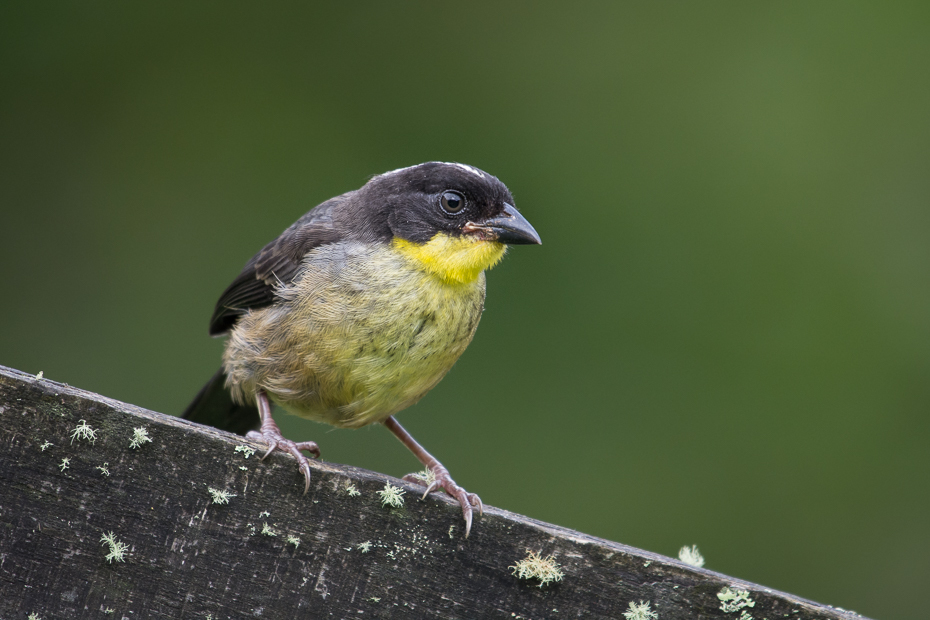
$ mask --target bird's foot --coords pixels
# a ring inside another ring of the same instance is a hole
[[[319,446],[313,441],[295,442],[284,437],[275,423],[270,418],[261,425],[260,431],[249,431],[245,437],[263,442],[268,446],[267,452],[262,456],[262,460],[268,457],[273,451],[277,450],[291,454],[297,459],[298,465],[305,478],[305,486],[304,495],[309,489],[311,475],[309,461],[301,451],[303,450],[312,453],[317,460],[320,456]]]
[[[483,514],[483,503],[478,495],[468,492],[454,481],[445,467],[437,463],[428,468],[432,478],[431,480],[417,474],[408,474],[402,479],[427,487],[422,497],[424,498],[430,493],[441,488],[460,503],[466,524],[465,537],[467,538],[470,532],[473,516],[473,506],[479,509],[479,515]]]

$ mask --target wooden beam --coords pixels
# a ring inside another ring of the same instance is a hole
[[[394,478],[347,466],[315,462],[310,492],[302,496],[303,480],[290,455],[276,454],[260,462],[262,446],[241,437],[127,404],[0,366],[0,618],[129,618],[493,618],[522,619],[562,618],[652,620],[693,619],[848,619],[860,616],[654,554],[487,506],[466,541],[459,507],[443,494],[420,501],[416,487]],[[557,563],[562,580],[520,579],[513,568],[531,552]],[[379,493],[388,483],[406,491],[402,508],[383,507]]]

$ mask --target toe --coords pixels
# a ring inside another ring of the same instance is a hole
[[[295,444],[297,449],[301,451],[305,451],[309,452],[314,455],[315,458],[319,459],[321,454],[318,446],[315,442],[309,441],[299,442]]]

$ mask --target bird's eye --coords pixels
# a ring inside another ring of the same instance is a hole
[[[463,210],[466,204],[466,201],[463,195],[458,192],[449,190],[443,193],[440,201],[442,209],[449,214],[458,214]]]

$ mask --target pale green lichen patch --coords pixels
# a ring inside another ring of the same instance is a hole
[[[62,459],[62,460],[58,466],[62,472],[69,468],[70,458],[66,457]]]
[[[100,471],[102,475],[109,477],[110,473],[108,469],[108,462],[106,462],[101,466],[97,466],[96,469]]]
[[[230,498],[235,497],[237,495],[224,490],[219,490],[208,486],[208,492],[212,498],[214,504],[228,504]]]
[[[262,529],[261,534],[266,536],[273,537],[277,537],[278,533],[266,522],[265,522]]]
[[[367,553],[370,551],[372,544],[369,540],[364,542],[360,543],[355,547],[363,553]]]
[[[404,497],[405,491],[386,482],[385,488],[382,490],[377,492],[381,497],[382,506],[401,507],[404,503]]]
[[[112,532],[105,533],[100,540],[101,544],[108,546],[109,552],[105,559],[111,563],[114,561],[121,562],[125,562],[125,556],[129,549],[129,545],[119,541],[115,538],[115,534]]]
[[[705,562],[696,545],[685,546],[680,549],[678,555],[679,560],[689,565],[696,567],[703,567]]]
[[[145,443],[150,443],[152,440],[149,435],[146,428],[142,427],[134,428],[134,432],[129,445],[130,449],[137,449]]]
[[[545,557],[533,551],[527,550],[528,556],[522,560],[517,561],[515,565],[509,567],[516,576],[520,579],[537,579],[540,581],[539,586],[541,588],[553,581],[561,581],[564,576],[559,565],[552,555]]]
[[[235,448],[235,452],[242,453],[246,459],[247,459],[255,453],[255,450],[252,448],[244,445],[240,445]]]
[[[419,472],[408,474],[408,476],[414,477],[421,481],[425,486],[429,486],[436,480],[434,472],[430,468],[426,468]]]
[[[52,447],[54,444],[46,440],[40,447],[40,450],[44,452],[47,448]]]
[[[716,595],[721,602],[720,609],[726,613],[734,613],[748,607],[755,607],[755,602],[750,598],[748,590],[725,587]],[[751,620],[751,616],[744,618],[742,614],[739,620]],[[748,613],[744,612],[747,617]]]
[[[347,481],[345,485],[345,491],[348,495],[352,497],[356,497],[361,495],[360,491],[357,489],[353,483]]]
[[[655,620],[658,618],[658,614],[652,610],[648,601],[641,601],[638,603],[630,601],[628,611],[622,613],[626,620]]]
[[[71,432],[71,443],[73,444],[76,439],[79,440],[83,439],[89,441],[94,444],[97,438],[95,430],[87,424],[85,420],[82,419],[77,427]]]
[[[300,541],[299,537],[292,535],[288,535],[287,538],[287,544],[291,544],[294,545],[295,549],[299,547],[300,543]]]

